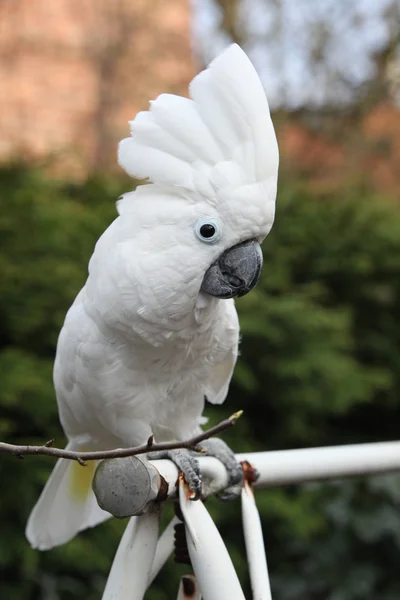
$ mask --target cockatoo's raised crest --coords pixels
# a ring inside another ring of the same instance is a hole
[[[202,198],[214,203],[228,194],[232,203],[236,199],[245,203],[259,204],[268,209],[269,228],[273,220],[278,164],[278,150],[267,99],[259,78],[251,62],[238,45],[232,45],[213,61],[207,69],[196,76],[190,84],[190,99],[162,93],[151,105],[150,111],[140,112],[130,124],[132,137],[122,140],[119,149],[119,163],[131,176],[150,179],[152,183],[181,187],[190,192],[198,193]]]

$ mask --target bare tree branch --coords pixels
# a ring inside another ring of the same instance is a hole
[[[151,451],[169,450],[181,448],[193,449],[201,452],[201,447],[198,446],[201,442],[233,426],[244,411],[237,411],[233,415],[207,430],[198,435],[187,440],[174,442],[154,443],[152,435],[144,445],[128,448],[120,448],[111,450],[87,452],[81,452],[62,449],[52,447],[54,439],[47,442],[41,446],[17,445],[0,442],[0,452],[12,454],[18,458],[23,458],[27,455],[44,455],[59,458],[63,458],[78,461],[81,465],[85,465],[85,461],[98,460],[108,458],[116,458],[127,457],[145,453]]]

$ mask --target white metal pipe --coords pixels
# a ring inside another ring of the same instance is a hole
[[[254,453],[235,455],[240,462],[246,460],[258,470],[260,476],[254,487],[270,487],[353,476],[368,475],[400,471],[400,442],[382,442],[384,443],[364,444]],[[141,470],[155,466],[156,477],[142,477],[139,502],[133,495],[128,504],[138,509],[135,515],[147,510],[162,489],[166,488],[166,498],[176,498],[176,484],[178,477],[178,470],[175,464],[168,460],[144,461],[136,456],[130,459],[132,473],[136,473],[135,466],[137,462]],[[228,482],[228,475],[222,463],[213,457],[200,456],[199,460],[203,481],[203,492],[205,496],[215,493],[225,488]],[[161,477],[167,485],[163,485]]]
[[[148,580],[156,549],[159,524],[159,506],[153,506],[144,514],[130,519],[121,540],[113,562],[103,595],[102,600],[142,600],[147,587]]]
[[[228,476],[225,467],[220,461],[215,458],[206,456],[199,456],[202,478],[202,491],[205,496],[218,492],[225,488],[228,483]],[[163,459],[149,461],[158,471],[168,485],[168,497],[176,498],[176,483],[178,479],[179,472],[177,466],[170,460]]]
[[[193,568],[204,600],[245,600],[237,575],[225,545],[216,526],[201,500],[195,501],[189,500],[187,496],[188,488],[180,477],[179,490],[180,506],[184,519],[188,549]]]
[[[393,472],[400,471],[400,442],[389,442],[311,448],[305,449],[261,452],[235,455],[239,461],[248,461],[259,473],[259,478],[254,485],[258,488],[327,480],[331,479]],[[228,479],[224,466],[216,458],[199,456],[199,461],[203,479],[203,484],[205,495],[219,491],[226,487]],[[166,459],[161,461],[151,461],[168,484],[168,497],[176,497],[175,484],[178,477],[178,468],[170,461]]]
[[[255,487],[269,487],[355,476],[361,476],[400,471],[400,442],[375,443],[243,454],[236,455],[239,461],[247,460],[260,473]],[[153,561],[156,550],[158,526],[158,515],[153,512],[158,510],[156,505],[140,517],[131,519],[119,546],[102,600],[141,600],[148,583],[149,578],[153,578],[169,554],[172,543],[172,528],[161,538],[157,558]],[[214,540],[208,547],[209,556],[214,555],[215,547],[220,547],[219,552],[226,553],[230,562],[226,549],[209,515],[201,502],[182,501],[182,486],[180,487],[181,502],[185,515],[190,550],[196,556],[198,542]],[[199,460],[203,478],[203,489],[206,495],[226,488],[228,478],[224,467],[216,458],[200,456]],[[167,484],[167,497],[176,497],[177,468],[170,460],[151,461]],[[148,490],[143,490],[144,495],[148,494],[147,508],[154,503],[154,490],[150,485]],[[207,595],[203,592],[206,600],[214,600],[214,595]],[[239,584],[239,595],[230,597],[244,598]],[[204,531],[209,533],[209,540],[205,540]],[[202,560],[198,560],[198,568],[202,569]],[[207,583],[207,573],[203,573],[203,580]],[[228,572],[224,567],[217,572]],[[196,539],[196,545],[193,539],[193,534]]]
[[[400,441],[325,447],[244,454],[237,454],[238,461],[246,460],[259,471],[260,476],[254,486],[259,487],[273,487],[283,485],[357,476],[370,475],[400,471]]]
[[[158,541],[156,550],[148,582],[148,587],[149,587],[158,574],[172,552],[174,547],[174,526],[181,521],[175,516],[164,530]]]
[[[262,529],[260,517],[256,505],[252,488],[246,481],[241,493],[242,513],[242,518],[247,557],[248,561],[253,600],[272,600],[268,572]]]

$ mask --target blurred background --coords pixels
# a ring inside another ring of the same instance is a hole
[[[400,8],[397,0],[308,0],[112,0],[3,0],[0,4],[0,401],[0,440],[18,443],[42,443],[53,436],[58,447],[65,443],[58,421],[52,379],[55,344],[66,311],[85,279],[88,260],[98,237],[115,216],[115,198],[135,186],[116,166],[116,143],[128,134],[127,122],[161,92],[185,94],[192,76],[232,40],[240,43],[252,58],[268,92],[281,153],[281,162],[276,224],[264,245],[265,263],[262,282],[253,293],[237,302],[243,335],[240,358],[228,399],[222,407],[207,407],[211,424],[243,407],[245,415],[225,438],[237,452],[388,440],[399,438],[400,392]],[[400,596],[400,477],[391,475],[262,491],[256,494],[263,522],[274,600],[398,600]],[[99,600],[125,522],[114,520],[82,534],[65,546],[43,554],[30,549],[24,537],[25,521],[54,463],[50,458],[27,458],[23,461],[0,455],[0,597],[5,600]],[[213,498],[207,503],[224,537],[249,597],[239,503],[221,505]],[[176,597],[176,576],[186,570],[170,561],[146,598],[153,600]]]

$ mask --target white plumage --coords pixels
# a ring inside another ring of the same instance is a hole
[[[89,265],[89,278],[67,314],[58,342],[54,378],[61,422],[72,447],[76,449],[105,449],[143,443],[153,433],[157,441],[185,438],[199,431],[205,396],[214,404],[225,400],[237,355],[239,327],[233,299],[222,300],[201,292],[202,281],[207,270],[225,250],[247,240],[263,240],[273,224],[277,177],[278,151],[266,97],[257,75],[247,56],[234,44],[191,82],[190,99],[164,94],[151,103],[150,112],[140,112],[130,124],[132,137],[121,141],[118,162],[132,176],[149,179],[152,183],[125,195],[118,203],[119,216],[99,239]],[[29,519],[26,534],[33,547],[44,549],[69,541],[80,529],[94,525],[109,516],[97,506],[90,486],[93,470],[65,461],[59,461]],[[214,243],[205,243],[194,232],[199,218],[219,223],[221,237]]]

